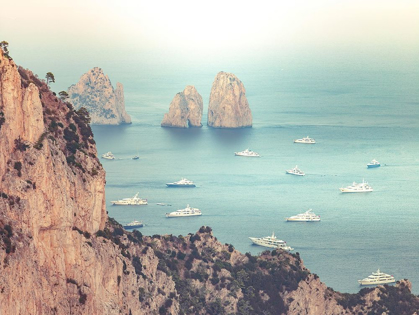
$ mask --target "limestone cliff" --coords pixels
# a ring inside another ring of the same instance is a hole
[[[165,114],[163,120],[161,124],[162,127],[177,127],[181,128],[194,127],[202,127],[201,121],[203,109],[203,103],[201,95],[197,91],[194,86],[186,86],[183,92],[177,93],[171,103],[169,108],[169,112]]]
[[[246,92],[243,84],[234,74],[223,72],[219,72],[214,80],[211,91],[208,110],[208,126],[216,128],[233,128],[252,127],[252,115],[245,93]]]
[[[83,75],[80,79],[78,83],[69,87],[68,92],[70,101],[76,109],[83,107],[87,109],[90,115],[92,124],[105,125],[110,125],[127,124],[131,123],[131,117],[126,113],[125,108],[123,85],[121,83],[117,83],[115,91],[108,76],[104,74],[101,68],[95,67]]]
[[[0,52],[0,299],[0,315],[29,314],[271,314],[308,314],[313,315],[336,314],[412,314],[419,309],[419,299],[410,293],[410,283],[404,280],[393,286],[379,286],[373,289],[363,289],[357,294],[342,294],[327,287],[305,268],[299,254],[291,254],[280,250],[266,251],[258,256],[238,253],[232,245],[219,243],[209,227],[202,227],[197,233],[184,236],[163,235],[143,236],[139,231],[127,232],[115,221],[107,217],[105,205],[105,173],[98,159],[87,112],[82,109],[75,111],[71,105],[58,100],[45,84],[29,71],[17,66]]]

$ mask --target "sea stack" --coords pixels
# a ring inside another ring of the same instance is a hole
[[[77,84],[70,86],[68,90],[69,100],[73,105],[75,109],[79,109],[81,107],[85,107],[88,111],[90,115],[92,124],[101,125],[108,125],[131,124],[131,117],[126,113],[125,109],[123,85],[121,83],[117,83],[115,91],[108,76],[104,74],[103,70],[101,68],[95,67],[83,75]]]
[[[213,83],[209,100],[208,117],[208,126],[216,128],[235,128],[252,127],[252,115],[245,93],[245,89],[243,84],[234,74],[223,72],[219,72],[216,77]]]
[[[162,127],[176,127],[180,128],[195,127],[202,127],[201,121],[203,109],[203,101],[201,95],[199,94],[194,86],[189,85],[185,87],[184,91],[176,94],[171,103],[169,108],[169,112],[165,114],[161,124]]]

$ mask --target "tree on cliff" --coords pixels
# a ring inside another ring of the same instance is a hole
[[[49,82],[55,83],[55,78],[53,74],[54,73],[48,72],[46,75],[47,85],[49,85]]]
[[[0,43],[0,47],[3,51],[4,54],[8,56],[9,52],[8,49],[8,45],[9,45],[7,41],[3,41],[1,42]]]
[[[63,91],[59,92],[60,99],[64,102],[69,98],[69,96],[67,92],[66,91]]]

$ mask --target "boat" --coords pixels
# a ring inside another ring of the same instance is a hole
[[[163,206],[171,206],[171,204],[161,203],[156,203],[156,205]]]
[[[133,221],[123,226],[126,229],[131,229],[143,227],[145,225],[141,222],[143,221],[139,221],[135,220],[136,221]]]
[[[138,160],[139,158],[139,156],[137,155],[131,158],[134,160]]]
[[[373,272],[372,275],[368,276],[368,277],[358,281],[360,285],[373,285],[382,284],[392,283],[396,282],[394,276],[380,272],[380,269],[378,269],[377,272]]]
[[[249,237],[250,240],[255,244],[261,246],[278,249],[282,249],[288,251],[290,251],[294,249],[289,246],[287,246],[286,242],[282,240],[277,239],[274,234],[272,232],[272,236],[268,236],[259,238],[253,237]]]
[[[146,205],[148,204],[147,199],[143,199],[137,196],[140,194],[138,192],[131,198],[126,198],[115,201],[111,201],[112,205]]]
[[[314,139],[310,138],[308,136],[301,139],[298,139],[294,140],[294,143],[312,144],[314,144],[317,142]]]
[[[363,181],[364,182],[360,183],[353,182],[353,184],[344,188],[340,188],[340,191],[343,193],[353,193],[368,192],[372,192],[373,190],[373,189],[368,183],[363,180]]]
[[[369,163],[367,164],[367,168],[375,168],[380,167],[381,163],[374,159]]]
[[[254,157],[259,157],[261,156],[257,153],[251,150],[247,149],[246,150],[239,152],[235,152],[235,156]]]
[[[109,152],[106,153],[101,156],[102,158],[110,160],[114,160],[115,158],[116,157],[112,154],[113,153],[109,151]]]
[[[167,213],[166,212],[166,217],[170,218],[179,217],[198,216],[202,215],[201,210],[200,210],[197,208],[193,208],[189,206],[189,203],[186,208],[177,210],[173,212]]]
[[[287,174],[295,175],[300,176],[304,176],[305,174],[304,172],[299,169],[298,170],[298,166],[293,167],[295,168],[286,171]]]
[[[196,185],[191,181],[185,178],[182,178],[182,179],[176,182],[171,183],[167,183],[165,184],[169,187],[196,187]]]
[[[291,222],[319,222],[320,220],[320,216],[313,213],[311,208],[305,212],[297,215],[286,218],[286,221]]]

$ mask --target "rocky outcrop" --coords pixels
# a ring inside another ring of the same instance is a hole
[[[131,117],[126,113],[125,108],[123,85],[121,83],[117,83],[115,91],[108,76],[104,74],[101,68],[95,67],[83,75],[77,84],[70,86],[68,90],[69,100],[77,110],[81,107],[85,107],[88,111],[90,115],[92,124],[105,125],[131,124]]]
[[[213,83],[210,96],[208,112],[208,126],[216,128],[233,128],[252,127],[252,115],[245,93],[246,92],[243,84],[234,74],[223,72],[219,72],[216,77]]]
[[[165,114],[163,120],[161,124],[162,127],[177,127],[181,128],[194,127],[202,127],[201,121],[203,110],[203,103],[201,95],[199,94],[194,86],[186,86],[183,92],[180,92],[176,94],[171,103],[169,108],[169,112]]]
[[[258,256],[238,252],[232,245],[219,243],[209,227],[201,227],[197,233],[184,236],[163,235],[143,236],[139,231],[127,232],[114,220],[107,217],[105,205],[105,173],[98,159],[87,112],[82,109],[75,111],[72,106],[57,99],[47,86],[29,71],[17,66],[0,52],[0,114],[0,168],[0,302],[2,315],[17,314],[219,314],[293,314],[327,315],[340,314],[412,314],[419,309],[419,298],[410,294],[411,284],[404,279],[395,286],[379,286],[373,289],[363,289],[357,294],[342,294],[327,287],[305,268],[299,255],[278,250],[266,251]]]

